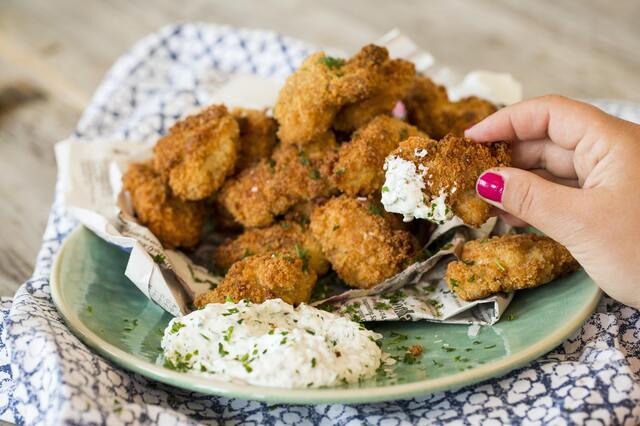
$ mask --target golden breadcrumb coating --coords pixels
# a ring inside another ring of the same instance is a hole
[[[198,243],[205,217],[204,206],[201,202],[194,202],[184,201],[172,195],[169,188],[163,180],[154,170],[150,163],[135,163],[130,165],[123,178],[123,188],[129,192],[131,201],[135,212],[140,222],[147,227],[159,239],[163,246],[168,248],[181,247],[193,247]]]
[[[283,214],[296,204],[329,194],[331,192],[330,175],[337,153],[336,142],[332,132],[326,132],[313,140],[310,144],[303,148],[281,144],[275,150],[271,160],[265,160],[243,171],[237,176],[227,181],[220,192],[219,200],[237,221],[246,227],[263,227],[272,224],[276,217]]]
[[[560,276],[577,270],[579,265],[566,248],[547,237],[534,234],[521,234],[517,235],[505,235],[489,239],[469,241],[464,245],[461,260],[449,263],[446,278],[450,288],[463,300],[474,300],[484,298],[498,292],[510,292],[516,290],[535,287],[549,282]]]
[[[228,297],[236,303],[243,299],[255,303],[261,303],[269,299],[280,298],[287,303],[292,304],[306,303],[308,302],[317,279],[316,274],[312,269],[304,270],[303,260],[287,255],[261,255],[248,257],[233,264],[220,284],[214,289],[197,297],[193,303],[198,307],[202,307],[210,303],[225,303]]]
[[[502,166],[509,166],[511,162],[510,146],[506,143],[502,142],[487,144],[476,143],[467,138],[449,135],[438,142],[427,138],[419,137],[412,137],[400,143],[397,149],[389,154],[414,163],[418,170],[424,170],[423,177],[425,183],[424,194],[428,200],[442,193],[446,194],[446,203],[457,216],[470,226],[479,227],[490,217],[490,206],[475,193],[475,185],[478,178],[484,171],[490,168]]]
[[[403,101],[406,108],[408,121],[427,133],[431,138],[440,139],[449,133],[458,136],[463,136],[465,130],[495,112],[498,108],[489,101],[476,97],[468,97],[455,102],[449,101],[446,89],[442,86],[436,84],[427,77],[417,75],[409,92]]]
[[[324,52],[318,52],[307,58],[298,70],[287,79],[279,95],[275,108],[274,115],[279,124],[278,137],[285,144],[303,145],[330,129],[334,117],[343,106],[361,101],[372,95],[384,77],[384,67],[388,60],[388,52],[385,48],[373,45],[366,45],[356,55],[347,61],[326,56]]]
[[[338,159],[334,167],[332,178],[333,184],[341,191],[351,196],[372,194],[380,191],[385,179],[384,162],[387,155],[398,146],[400,142],[411,136],[425,135],[415,127],[401,120],[384,115],[375,118],[354,133],[350,142],[341,145],[338,154]]]
[[[350,286],[360,288],[369,288],[400,272],[415,257],[418,247],[416,239],[408,232],[396,228],[397,224],[393,215],[386,213],[378,203],[367,200],[360,200],[343,195],[329,200],[326,204],[315,209],[312,215],[310,227],[312,234],[319,242],[323,252],[339,276]]]
[[[337,146],[334,134],[330,131],[320,135],[303,147],[281,144],[275,149],[272,158],[275,162],[275,170],[273,188],[280,194],[286,194],[297,202],[330,195],[332,189],[330,178],[337,155]]]
[[[322,253],[320,246],[308,229],[295,222],[284,221],[265,228],[247,230],[237,237],[226,241],[215,249],[213,254],[216,265],[224,270],[228,269],[232,264],[246,257],[256,255],[287,254],[294,257],[300,257],[306,267],[313,269],[319,275],[323,275],[328,271],[329,263]]]
[[[235,108],[231,113],[238,123],[240,135],[240,143],[236,169],[241,170],[256,163],[262,159],[269,158],[273,149],[277,142],[276,134],[277,128],[277,123],[274,118],[267,116],[264,111],[240,108]]]
[[[336,130],[344,132],[351,132],[361,127],[380,114],[390,114],[395,106],[408,92],[412,86],[415,75],[415,65],[408,61],[400,59],[386,61],[383,67],[383,76],[378,87],[376,87],[371,96],[364,100],[356,103],[344,106],[338,113],[332,125]]]
[[[207,108],[197,114],[189,116],[173,125],[167,134],[158,141],[154,149],[154,167],[168,182],[174,194],[179,197],[186,200],[201,200],[215,193],[222,185],[226,177],[233,173],[236,162],[239,139],[239,129],[238,124],[223,105],[215,105]]]
[[[227,180],[218,194],[218,201],[233,217],[239,223],[246,227],[264,227],[273,223],[275,216],[284,212],[295,202],[286,195],[280,195],[273,188],[273,177],[275,173],[275,164],[270,160],[263,160],[258,163],[244,170],[234,177]]]

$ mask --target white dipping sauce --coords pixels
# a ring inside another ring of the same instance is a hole
[[[386,211],[394,213],[402,214],[405,222],[411,221],[415,218],[426,219],[436,223],[442,224],[453,217],[453,213],[446,204],[447,193],[440,191],[439,195],[433,198],[426,204],[423,191],[425,187],[424,176],[427,171],[426,169],[418,171],[414,163],[395,156],[386,157],[384,168],[385,172],[385,182],[382,190],[381,201]]]
[[[164,333],[161,345],[164,353],[165,366],[180,371],[187,371],[220,379],[244,382],[262,386],[294,388],[330,386],[357,381],[374,375],[381,362],[382,352],[376,342],[383,336],[366,329],[359,324],[348,319],[304,304],[296,308],[276,298],[257,305],[242,301],[238,303],[210,304],[185,316],[171,320]]]

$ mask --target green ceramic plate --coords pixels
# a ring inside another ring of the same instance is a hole
[[[123,367],[164,383],[203,393],[281,403],[361,403],[406,398],[437,391],[456,388],[505,374],[552,350],[581,325],[594,310],[602,293],[583,271],[546,286],[517,293],[503,318],[507,318],[492,326],[484,326],[476,337],[468,337],[468,326],[415,322],[374,323],[368,325],[385,336],[383,349],[395,355],[405,353],[401,347],[419,344],[426,348],[420,361],[412,364],[400,362],[393,374],[346,386],[322,389],[283,389],[234,384],[191,376],[173,371],[156,364],[162,331],[172,317],[145,297],[124,275],[128,255],[120,249],[106,243],[84,227],[79,227],[65,242],[56,260],[51,279],[53,300],[72,331],[95,351]],[[137,325],[133,326],[132,319],[137,319]]]

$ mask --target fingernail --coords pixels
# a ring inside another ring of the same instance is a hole
[[[478,194],[484,198],[499,203],[501,203],[504,186],[504,178],[498,174],[491,172],[485,172],[478,179],[476,187]]]

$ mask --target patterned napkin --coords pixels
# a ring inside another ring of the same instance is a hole
[[[443,392],[403,401],[351,406],[337,404],[312,406],[272,405],[257,402],[207,396],[167,386],[121,369],[92,352],[65,327],[52,302],[49,291],[49,277],[52,261],[63,240],[76,225],[61,209],[57,200],[53,206],[33,276],[19,289],[14,298],[0,300],[0,419],[21,424],[273,424],[413,424],[417,423],[502,424],[522,423],[537,424],[638,424],[640,419],[640,313],[604,297],[595,313],[581,329],[551,353],[504,377],[450,392]],[[232,73],[253,73],[263,76],[280,78],[290,73],[312,49],[304,43],[269,32],[200,24],[170,26],[142,40],[114,65],[80,121],[75,136],[81,140],[109,136],[150,142],[185,111],[209,103],[209,95],[225,76]],[[628,103],[599,101],[597,105],[612,113],[640,122],[640,106]]]

